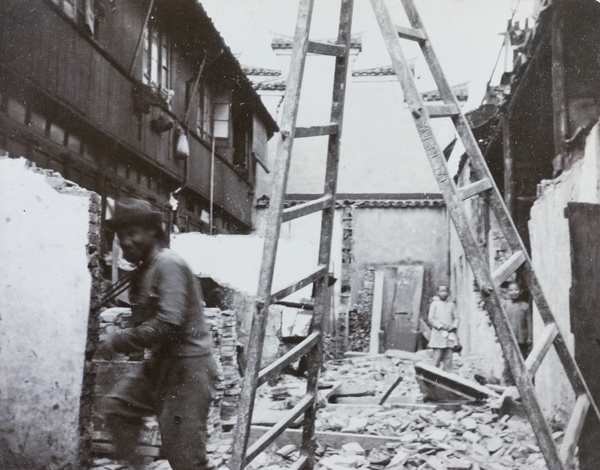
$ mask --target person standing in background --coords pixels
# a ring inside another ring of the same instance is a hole
[[[452,360],[453,349],[458,346],[458,339],[457,332],[459,320],[454,302],[449,299],[449,288],[445,285],[440,285],[429,310],[428,320],[432,329],[429,344],[429,348],[433,349],[434,354],[433,359],[433,366],[438,367],[442,364],[443,370],[451,372],[453,367]]]

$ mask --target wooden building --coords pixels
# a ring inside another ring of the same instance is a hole
[[[600,401],[600,351],[598,347],[600,324],[597,308],[600,297],[597,274],[600,270],[598,231],[600,224],[600,36],[600,2],[584,0],[537,0],[534,14],[535,22],[524,27],[510,23],[507,32],[514,60],[513,70],[504,74],[501,84],[488,89],[487,103],[470,114],[473,130],[517,228],[531,254],[533,265],[547,300],[596,401]],[[478,305],[480,299],[457,239],[453,236],[451,244],[452,289],[458,294],[461,323],[467,326],[460,332],[465,354],[472,353],[485,373],[498,375],[504,364],[486,314]],[[574,403],[571,388],[555,355],[545,359],[535,377],[536,392],[546,415],[559,429],[568,419]],[[512,254],[490,210],[485,196],[479,196],[468,202],[478,241],[487,249],[490,264],[494,270]],[[597,469],[600,426],[589,414],[579,444],[579,469]],[[458,177],[461,186],[477,178],[464,158]],[[539,341],[544,323],[534,310],[533,342]]]
[[[167,222],[171,210],[170,195],[175,193],[179,203],[174,222],[183,231],[211,231],[226,233],[248,233],[252,227],[256,166],[266,159],[267,141],[277,130],[277,125],[265,108],[242,69],[199,3],[191,0],[5,0],[0,5],[0,149],[15,157],[24,156],[40,167],[55,170],[68,179],[107,198],[134,196],[146,198],[162,210]]]

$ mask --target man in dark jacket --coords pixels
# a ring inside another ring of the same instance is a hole
[[[113,436],[117,452],[116,457],[138,464],[141,459],[135,451],[143,417],[157,414],[162,438],[162,450],[173,470],[203,470],[213,468],[206,455],[207,420],[217,375],[215,362],[212,356],[210,331],[204,319],[202,296],[198,281],[187,264],[176,254],[163,246],[165,237],[162,227],[162,217],[146,200],[124,199],[116,203],[113,219],[107,220],[107,227],[117,233],[124,258],[137,266],[129,292],[134,327],[102,337],[97,350],[104,359],[111,360],[114,353],[125,353],[147,349],[147,354],[139,373],[125,378],[108,395],[104,409],[107,424]]]

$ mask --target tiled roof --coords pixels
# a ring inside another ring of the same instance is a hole
[[[463,83],[465,84],[456,85],[451,88],[459,101],[467,101],[469,96],[468,91],[468,83]],[[438,90],[433,90],[431,91],[423,92],[422,95],[424,101],[441,101],[441,97]]]
[[[352,205],[357,208],[421,208],[444,207],[445,203],[443,199],[421,199],[383,200],[379,199],[359,200],[349,200],[345,199],[336,201],[336,208],[340,208],[345,206]],[[306,201],[298,200],[284,202],[286,207],[292,207]]]
[[[281,70],[264,68],[255,67],[247,66],[243,66],[244,73],[247,75],[256,76],[281,76]]]
[[[259,82],[254,84],[254,90],[268,90],[272,91],[274,90],[281,91],[285,91],[286,87],[286,80],[279,80],[277,81]]]
[[[411,200],[367,200],[354,202],[355,207],[360,208],[415,208],[438,207],[444,207],[445,203],[443,199],[429,200],[431,199],[415,199]],[[345,204],[349,201],[342,201]]]
[[[272,50],[283,49],[291,49],[293,42],[293,38],[281,37],[274,37],[271,43]],[[362,38],[358,36],[353,36],[351,39],[351,49],[357,49],[362,52]],[[337,43],[337,39],[325,39],[318,42],[324,42],[328,43],[333,44]]]

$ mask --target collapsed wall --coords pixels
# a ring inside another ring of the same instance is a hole
[[[0,273],[0,435],[0,467],[5,468],[38,468],[51,469],[77,465],[80,449],[80,426],[85,426],[86,403],[81,402],[83,384],[91,289],[94,284],[89,268],[99,244],[99,226],[90,222],[99,221],[99,197],[67,181],[55,172],[38,170],[23,158],[13,159],[0,156],[0,258],[2,262]]]

